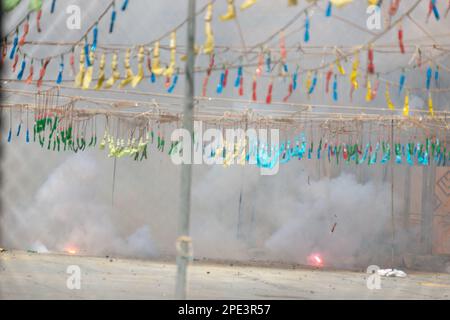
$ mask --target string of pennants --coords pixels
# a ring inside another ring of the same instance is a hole
[[[252,100],[257,101],[258,79],[263,75],[270,79],[267,85],[267,92],[264,99],[267,104],[271,104],[274,87],[274,79],[279,78],[288,79],[284,101],[288,101],[292,94],[301,87],[299,76],[304,73],[304,90],[308,97],[315,93],[319,77],[325,76],[325,93],[332,96],[333,101],[340,100],[340,78],[348,76],[351,85],[350,96],[361,87],[359,79],[364,71],[364,84],[366,92],[366,101],[372,101],[377,97],[381,81],[385,83],[385,94],[386,105],[392,110],[396,109],[391,97],[392,86],[398,87],[398,95],[404,95],[403,115],[408,117],[410,106],[410,92],[416,89],[407,86],[407,70],[424,69],[424,87],[419,89],[428,92],[428,107],[430,116],[434,116],[433,99],[433,92],[443,92],[439,85],[440,75],[439,64],[424,57],[422,48],[417,47],[397,82],[381,80],[375,64],[376,45],[370,42],[348,53],[336,48],[334,61],[309,70],[290,65],[284,32],[279,31],[279,48],[262,48],[254,66],[243,66],[241,55],[236,63],[223,63],[222,67],[215,65],[216,56],[215,43],[212,23],[214,1],[211,1],[196,14],[204,13],[205,39],[203,46],[196,49],[197,53],[209,56],[209,64],[205,71],[201,95],[206,95],[211,73],[216,70],[220,71],[219,82],[216,86],[216,94],[222,94],[227,86],[233,86],[241,97],[245,94],[245,73],[252,74],[250,87]],[[161,39],[152,41],[150,46],[138,45],[134,48],[125,49],[123,56],[124,76],[119,71],[120,57],[116,48],[110,60],[109,78],[106,71],[107,52],[102,53],[97,64],[98,38],[98,22],[105,17],[107,12],[111,11],[109,32],[113,33],[116,16],[116,1],[112,1],[99,18],[87,31],[81,40],[60,55],[40,58],[40,69],[36,77],[34,73],[35,59],[23,49],[29,30],[29,14],[23,22],[22,31],[17,27],[11,44],[6,36],[2,42],[1,63],[11,62],[11,69],[16,75],[17,80],[30,84],[35,82],[38,87],[42,87],[48,66],[53,60],[60,60],[55,82],[58,86],[63,84],[68,54],[70,72],[73,76],[75,88],[100,90],[112,88],[116,85],[121,89],[130,85],[136,88],[146,77],[151,84],[157,82],[157,78],[163,78],[167,93],[174,93],[180,73],[180,69],[177,64],[177,28],[168,33],[169,47],[169,62],[165,65],[161,60]],[[236,19],[236,5],[234,0],[228,0],[227,11],[218,17],[222,22]],[[312,37],[310,29],[311,20],[307,7],[304,11],[303,42],[308,43]],[[397,28],[398,53],[405,55],[407,46],[404,42],[404,32],[400,21]],[[333,7],[340,8],[352,2],[348,0],[327,0],[326,17],[331,16]],[[433,15],[437,21],[441,19],[437,1],[430,0],[427,19]],[[30,0],[30,10],[37,11],[37,16],[42,16],[42,1]],[[392,0],[389,5],[389,16],[394,17],[398,12],[400,0]],[[256,4],[257,0],[246,0],[240,6],[241,10],[245,10]],[[352,55],[351,72],[347,75],[345,62],[349,60]],[[365,68],[361,67],[361,54],[366,55],[367,64]],[[6,9],[10,10],[21,1],[10,1]],[[121,6],[121,11],[126,11],[130,1],[124,0]],[[382,6],[382,1],[369,0],[367,4]],[[54,12],[57,2],[53,0],[50,13]],[[288,0],[289,6],[298,5],[297,1]],[[229,79],[231,70],[237,71],[233,79]],[[137,72],[133,72],[132,63],[137,64]],[[94,69],[97,65],[98,73],[94,79]],[[274,71],[277,65],[280,69],[278,73]],[[448,15],[450,3],[444,15]],[[318,1],[307,1],[314,5]],[[181,62],[186,57],[181,56]]]
[[[450,151],[447,147],[446,139],[441,137],[439,130],[424,130],[422,135],[417,130],[407,138],[404,130],[399,130],[398,137],[394,139],[386,128],[393,130],[398,124],[398,120],[378,121],[380,132],[375,138],[371,132],[364,143],[359,131],[336,134],[322,134],[307,123],[293,130],[282,130],[283,137],[277,145],[267,140],[249,136],[233,136],[229,141],[227,136],[211,141],[202,141],[195,133],[193,143],[196,150],[200,148],[209,160],[227,166],[234,164],[254,164],[261,168],[273,168],[277,163],[284,164],[294,160],[323,160],[339,165],[339,163],[371,166],[377,164],[401,164],[426,166],[430,165],[449,166]],[[170,121],[162,122],[157,119],[149,119],[143,114],[132,117],[132,122],[126,121],[117,116],[117,121],[113,121],[114,116],[108,116],[104,129],[97,125],[97,115],[79,117],[71,105],[55,108],[40,107],[26,109],[25,120],[23,116],[24,112],[21,108],[18,123],[14,124],[13,117],[13,107],[9,111],[9,128],[6,139],[8,144],[17,139],[24,139],[26,143],[35,143],[45,150],[57,152],[80,152],[95,148],[107,151],[108,156],[117,158],[130,157],[138,162],[146,159],[153,148],[170,156],[177,155],[183,157],[183,139],[172,140],[166,136],[167,128],[172,125]]]

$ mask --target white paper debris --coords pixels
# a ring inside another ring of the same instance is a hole
[[[380,269],[376,272],[378,272],[378,275],[382,276],[391,277],[406,277],[407,275],[405,272],[397,269]]]

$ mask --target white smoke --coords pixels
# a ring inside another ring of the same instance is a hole
[[[104,188],[97,172],[101,171],[93,157],[86,155],[76,155],[70,158],[57,168],[53,172],[38,190],[30,207],[26,210],[13,215],[9,215],[5,218],[6,230],[15,230],[6,234],[6,239],[12,247],[27,248],[40,252],[51,251],[66,251],[73,248],[80,253],[96,255],[111,254],[119,254],[124,256],[145,257],[153,256],[157,251],[153,244],[148,226],[143,226],[130,235],[125,234],[124,230],[114,219],[114,209],[104,196],[102,191]]]

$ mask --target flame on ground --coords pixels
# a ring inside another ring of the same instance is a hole
[[[322,257],[321,254],[317,253],[313,253],[309,255],[307,259],[308,265],[316,267],[322,267],[324,266],[324,262]]]
[[[73,247],[66,247],[64,251],[67,253],[72,254],[70,255],[74,255],[78,253],[78,252],[77,248]]]

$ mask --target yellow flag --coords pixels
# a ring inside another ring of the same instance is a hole
[[[106,55],[104,54],[102,54],[99,67],[99,74],[97,83],[95,87],[95,91],[96,90],[102,89],[101,88],[105,79],[105,70],[104,72],[106,61]]]
[[[392,102],[391,97],[390,99],[389,85],[390,84],[386,83],[386,90],[385,94],[386,100],[387,105],[390,110],[395,110],[394,104]]]
[[[112,73],[110,78],[109,78],[105,84],[105,88],[107,89],[111,88],[120,77],[120,73],[118,70],[118,57],[116,53],[114,53],[111,64]]]
[[[336,63],[336,65],[341,75],[345,75],[346,73],[346,72],[342,65],[339,58],[338,60],[337,58]]]
[[[170,55],[171,53],[169,67],[165,70],[164,75],[167,77],[171,77],[175,71],[176,63],[176,32],[172,32],[171,34],[170,43]]]
[[[254,5],[257,1],[258,0],[248,0],[244,1],[240,7],[241,10],[244,10]]]
[[[371,84],[370,80],[367,80],[367,86],[366,101],[369,102],[372,100],[372,91]]]
[[[223,15],[218,18],[222,21],[226,21],[234,19],[236,16],[236,12],[234,4],[234,0],[227,0],[228,3],[227,8],[227,12]]]
[[[162,75],[162,74],[164,71],[160,64],[160,48],[159,50],[160,44],[158,40],[154,45],[153,53],[152,68],[152,72],[156,75]]]
[[[75,79],[75,86],[77,87],[81,87],[83,83],[85,71],[85,54],[83,48],[80,52],[79,71]]]
[[[338,8],[340,8],[344,6],[349,4],[350,3],[354,1],[352,0],[330,0],[333,5]]]
[[[432,95],[430,91],[428,99],[428,104],[429,112],[431,116],[434,116],[433,104]]]
[[[403,115],[405,116],[409,116],[409,92],[406,92],[405,98],[404,101]]]
[[[350,76],[350,80],[352,85],[354,89],[358,89],[359,85],[357,79],[358,75],[359,61],[359,53],[355,54],[353,63],[352,68],[352,72]]]
[[[84,76],[82,88],[83,88],[83,90],[89,89],[90,84],[92,80],[93,73],[94,67],[95,53],[94,51],[90,51],[89,58],[91,64],[87,69]]]
[[[138,53],[138,71],[137,73],[134,77],[132,81],[132,86],[133,88],[137,86],[142,80],[144,76],[144,69],[143,65],[144,57],[144,48],[145,47],[141,46]]]
[[[212,18],[213,9],[213,5],[211,1],[208,5],[205,17],[205,31],[206,39],[204,44],[204,48],[203,50],[205,54],[211,54],[214,50],[215,42],[211,24]]]
[[[125,70],[126,74],[125,79],[123,79],[119,86],[119,88],[122,88],[126,86],[133,81],[134,76],[132,71],[130,63],[131,51],[132,50],[128,49],[125,56],[124,62]]]

